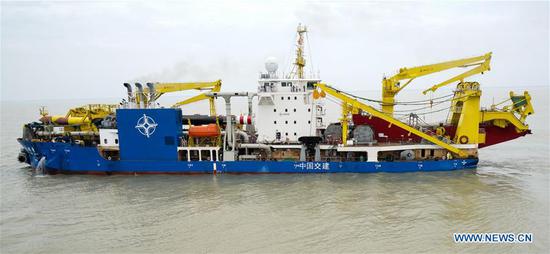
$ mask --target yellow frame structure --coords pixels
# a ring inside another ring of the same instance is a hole
[[[347,137],[344,133],[347,133],[347,128],[348,114],[354,109],[359,109],[388,122],[407,131],[439,146],[451,152],[459,157],[467,157],[466,153],[460,149],[455,147],[440,140],[436,137],[425,133],[410,126],[384,113],[377,110],[372,107],[346,95],[335,89],[323,83],[317,83],[315,86],[333,97],[342,101],[343,114],[341,120],[343,124],[342,126],[343,136],[343,145],[346,145]]]

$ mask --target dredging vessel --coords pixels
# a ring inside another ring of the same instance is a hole
[[[221,80],[210,82],[168,83],[124,84],[129,96],[117,105],[95,104],[71,109],[65,116],[51,115],[42,107],[40,121],[24,124],[22,137],[17,140],[23,146],[18,160],[50,173],[144,174],[151,173],[209,173],[325,173],[348,172],[358,173],[381,172],[440,171],[475,168],[478,162],[478,149],[517,138],[531,133],[525,119],[534,112],[528,91],[519,96],[511,92],[509,99],[485,109],[480,108],[481,89],[479,83],[464,81],[469,77],[490,70],[491,54],[410,68],[401,68],[397,74],[382,80],[382,100],[363,98],[337,89],[324,83],[315,75],[306,76],[304,46],[306,27],[299,24],[296,39],[296,57],[291,71],[286,75],[277,72],[277,63],[271,58],[266,63],[266,72],[260,73],[257,92],[221,92]],[[395,96],[416,78],[458,67],[470,69],[428,89],[423,93],[434,92],[439,88],[451,84],[457,84],[453,94],[419,101],[396,101]],[[408,113],[405,121],[397,117],[393,107],[403,105],[418,105],[424,110],[443,103],[450,103],[448,119],[436,125],[424,123],[417,112]],[[156,102],[163,94],[194,89],[205,92],[166,108]],[[210,110],[208,116],[185,112],[179,107],[202,100],[209,100]],[[245,97],[248,101],[248,114],[236,116],[232,114],[232,97]],[[340,119],[330,119],[326,112],[328,98],[339,102],[341,109]],[[218,115],[215,106],[215,99],[223,99],[225,103],[225,115]]]

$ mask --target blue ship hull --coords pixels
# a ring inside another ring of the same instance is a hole
[[[203,161],[149,160],[121,160],[113,161],[102,158],[96,147],[84,147],[67,143],[41,142],[35,142],[20,140],[21,144],[29,156],[29,164],[35,169],[41,158],[45,156],[45,170],[51,173],[74,173],[129,174],[191,174],[236,173],[353,173],[400,172],[445,171],[476,168],[479,159],[426,160],[422,161],[376,162],[335,162],[315,161],[311,162],[293,161]]]

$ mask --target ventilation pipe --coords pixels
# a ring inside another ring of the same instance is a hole
[[[248,115],[249,117],[253,117],[253,106],[252,101],[254,96],[255,98],[256,94],[248,94],[247,98],[248,100]],[[247,124],[246,127],[246,131],[252,134],[254,134],[256,133],[254,125],[250,124]]]
[[[139,103],[136,103],[138,108],[141,108],[141,104],[143,103],[143,108],[146,108],[145,96],[144,94],[142,85],[139,83],[135,83],[135,87],[137,88],[137,96],[139,99]]]
[[[242,140],[246,143],[250,142],[249,141],[249,136],[246,132],[236,129],[235,132],[236,135],[241,137]]]
[[[146,84],[149,90],[149,97],[148,101],[150,106],[153,107],[154,107],[155,102],[156,92],[155,87],[153,83],[148,83]]]
[[[130,84],[126,83],[124,83],[124,88],[125,86],[127,91],[128,89],[128,102],[132,102],[134,99],[134,95],[132,93],[132,86]]]

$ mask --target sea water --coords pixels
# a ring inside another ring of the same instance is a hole
[[[35,176],[31,169],[15,160],[20,148],[15,139],[20,136],[22,123],[38,120],[38,106],[45,105],[54,114],[64,114],[67,108],[90,102],[117,102],[113,99],[81,101],[5,101],[1,103],[0,253],[154,252],[191,252],[195,253],[228,252],[291,252],[328,253],[341,252],[444,253],[453,252],[506,253],[547,252],[550,248],[549,173],[548,87],[530,88],[536,113],[528,118],[533,134],[519,139],[480,150],[480,163],[476,170],[390,174],[250,175],[209,175],[187,176],[159,175],[125,176],[61,175]],[[453,241],[453,232],[487,233],[492,232],[533,233],[533,243],[517,244],[458,244]],[[507,96],[507,89],[495,89],[484,93],[484,97]],[[338,112],[336,107],[328,109]]]

